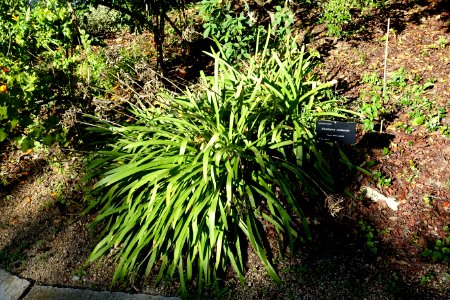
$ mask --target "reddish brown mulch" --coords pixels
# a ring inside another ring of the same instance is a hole
[[[443,230],[450,225],[450,139],[438,132],[428,132],[424,127],[415,127],[413,132],[408,134],[392,125],[399,121],[405,122],[407,118],[407,108],[401,108],[386,126],[382,134],[370,134],[360,137],[357,145],[347,148],[347,153],[360,163],[366,162],[365,166],[370,172],[379,171],[393,181],[389,186],[377,186],[377,181],[370,176],[360,175],[348,187],[356,199],[347,202],[339,220],[331,222],[331,226],[343,226],[346,231],[358,228],[358,222],[363,221],[373,228],[378,251],[377,260],[380,264],[380,270],[384,269],[389,274],[401,274],[403,279],[411,284],[415,284],[423,290],[439,291],[440,295],[450,294],[450,268],[448,263],[433,263],[431,259],[421,256],[425,249],[433,249],[436,240],[444,240],[450,233]],[[443,5],[444,1],[425,1],[415,4],[410,1],[396,1],[395,5],[388,7],[386,15],[367,21],[366,25],[371,29],[349,40],[334,40],[320,35],[313,43],[318,49],[326,49],[322,76],[328,80],[338,79],[340,92],[355,102],[364,86],[359,83],[363,75],[374,72],[381,77],[383,73],[384,47],[385,43],[382,38],[386,31],[387,17],[391,16],[391,31],[389,40],[388,73],[403,68],[407,70],[411,77],[420,76],[423,82],[427,79],[435,79],[435,86],[426,93],[426,97],[438,105],[446,108],[447,114],[441,123],[449,125],[450,121],[450,37],[449,8]],[[400,204],[396,212],[381,203],[375,203],[364,197],[361,189],[365,185],[376,189],[383,195],[395,198]],[[444,48],[433,47],[441,36],[448,41]],[[365,243],[364,232],[360,230],[361,243]],[[375,166],[367,167],[368,161],[376,161]],[[390,150],[388,154],[383,153],[384,146]],[[427,273],[431,279],[426,281]]]

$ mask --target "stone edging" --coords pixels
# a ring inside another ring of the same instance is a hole
[[[181,300],[177,297],[171,297],[155,296],[143,294],[129,294],[120,292],[116,292],[100,291],[102,292],[81,289],[67,288],[58,288],[49,286],[35,285],[29,281],[13,275],[1,269],[0,270],[0,300],[77,300],[81,299],[88,300]]]

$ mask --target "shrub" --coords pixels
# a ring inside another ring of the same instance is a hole
[[[334,100],[327,99],[327,89],[333,84],[317,82],[312,73],[315,63],[315,55],[298,48],[295,42],[289,41],[277,52],[269,52],[266,47],[247,60],[242,69],[237,69],[228,63],[223,52],[210,54],[215,60],[213,77],[202,76],[201,83],[196,90],[187,89],[183,95],[164,94],[157,105],[135,105],[131,112],[137,124],[121,126],[104,122],[95,131],[112,136],[106,149],[99,152],[89,165],[90,178],[100,176],[94,190],[94,197],[87,210],[99,209],[93,224],[104,223],[107,232],[88,259],[93,262],[114,249],[117,265],[113,281],[124,280],[141,271],[149,275],[154,268],[159,269],[157,280],[179,274],[182,290],[186,289],[185,282],[197,278],[200,287],[220,277],[229,263],[242,281],[246,263],[242,254],[249,242],[273,279],[280,280],[274,266],[272,251],[278,250],[281,255],[287,246],[293,251],[295,238],[310,238],[307,222],[302,210],[301,189],[330,191],[332,182],[327,162],[323,159],[314,142],[315,119],[322,116],[342,117]],[[277,233],[278,249],[271,249],[266,245],[268,229]]]
[[[21,147],[26,148],[33,146],[34,139],[50,144],[56,141],[66,143],[67,129],[58,126],[60,119],[57,113],[66,107],[72,105],[71,100],[75,93],[75,87],[76,77],[74,73],[74,67],[78,59],[75,49],[74,40],[77,33],[73,23],[70,11],[66,4],[56,0],[34,1],[31,6],[26,0],[8,0],[0,2],[0,86],[4,87],[0,93],[0,142],[9,137],[20,137]]]
[[[250,51],[255,45],[257,38],[259,32],[264,32],[269,24],[273,29],[273,35],[272,44],[275,45],[279,41],[284,41],[286,37],[291,34],[294,21],[294,14],[287,2],[282,6],[277,4],[285,1],[274,1],[274,11],[269,11],[255,3],[252,7],[246,2],[242,5],[237,1],[228,0],[224,1],[220,0],[202,0],[200,6],[200,13],[203,17],[204,37],[206,38],[210,37],[216,39],[222,46],[227,59],[232,60],[238,60],[250,57]],[[270,22],[263,21],[263,19],[270,20]]]
[[[128,29],[130,21],[130,17],[122,14],[117,11],[107,7],[100,5],[97,7],[89,7],[89,11],[86,12],[83,17],[83,21],[85,28],[86,32],[92,35],[105,35],[109,33],[113,33],[120,32],[124,30]]]
[[[322,14],[321,21],[326,24],[328,32],[331,36],[340,36],[345,34],[345,27],[353,20],[353,16],[358,12],[358,14],[363,15],[368,11],[372,9],[381,7],[385,4],[386,0],[329,0],[322,2],[322,8],[323,12]]]
[[[235,11],[233,8],[233,1],[207,0],[203,0],[200,5],[200,12],[204,20],[204,32],[203,34],[205,38],[212,37],[217,39],[223,46],[224,52],[228,58],[237,59],[248,58],[251,45],[255,43],[257,34],[258,26],[254,30],[255,20],[249,17],[243,10],[239,11]]]

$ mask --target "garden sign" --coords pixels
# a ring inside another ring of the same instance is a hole
[[[316,121],[316,132],[318,141],[323,141],[334,142],[340,144],[356,144],[356,123],[352,123],[333,121]]]

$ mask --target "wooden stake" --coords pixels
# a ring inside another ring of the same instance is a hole
[[[390,22],[390,18],[388,18],[387,30],[386,35],[385,54],[384,61],[384,65],[383,84],[383,90],[382,95],[383,103],[386,93],[386,82],[387,64],[388,52],[389,38]],[[382,133],[383,127],[383,118],[381,121],[380,129],[380,133]]]
[[[389,37],[390,19],[389,17],[388,19],[387,30],[386,36],[385,53],[384,62],[384,66],[383,85],[383,99],[384,99],[386,91],[386,81],[387,65],[388,51]]]

